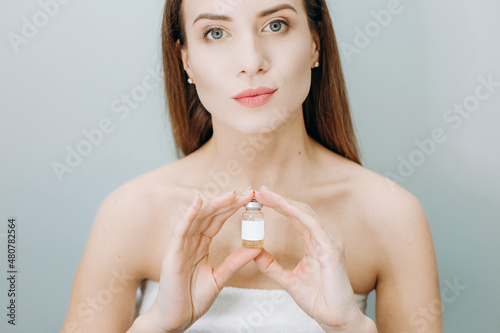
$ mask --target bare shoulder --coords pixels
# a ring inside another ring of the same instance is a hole
[[[131,265],[134,264],[140,275],[145,279],[158,279],[158,260],[162,259],[168,245],[169,239],[177,222],[182,216],[192,200],[193,193],[192,189],[184,184],[183,179],[185,164],[183,160],[178,160],[139,176],[123,184],[107,196],[99,209],[93,228],[97,234],[102,230],[113,230],[113,240],[118,248],[123,249]]]
[[[413,246],[426,248],[429,254],[434,252],[429,223],[423,207],[417,198],[410,192],[388,178],[352,162],[348,162],[346,172],[347,199],[345,204],[351,207],[351,211],[356,212],[356,218],[359,228],[369,233],[369,237],[373,243],[373,250],[377,249],[377,256],[379,260],[379,276],[388,270],[387,266],[397,255],[403,255]]]
[[[132,324],[135,307],[136,290],[139,284],[151,275],[151,267],[161,255],[167,242],[159,245],[160,235],[168,232],[161,214],[162,203],[169,195],[170,187],[161,182],[166,169],[161,168],[133,179],[120,186],[105,198],[99,208],[91,228],[83,255],[74,278],[67,318],[64,326],[66,331],[72,331],[76,328],[86,331],[113,332],[124,332]]]
[[[346,204],[356,207],[358,218],[365,222],[367,227],[373,228],[377,235],[388,240],[397,235],[402,236],[407,233],[412,233],[420,229],[427,229],[428,223],[423,207],[417,198],[411,193],[390,179],[353,162],[344,160],[342,167],[342,171],[344,175],[342,183],[345,188],[346,200]]]
[[[391,180],[352,162],[346,162],[345,169],[348,198],[347,202],[357,217],[357,235],[366,235],[364,239],[368,242],[371,253],[370,257],[374,260],[377,278],[375,287],[377,292],[377,325],[379,330],[392,332],[396,327],[401,330],[412,330],[417,327],[428,332],[437,332],[441,331],[440,295],[437,263],[430,226],[424,208],[415,196]],[[434,317],[428,321],[418,321],[414,320],[422,307],[434,313]]]
[[[139,176],[121,185],[106,197],[99,208],[91,233],[97,233],[113,231],[113,240],[118,244],[123,242],[121,248],[126,248],[131,256],[148,251],[148,247],[154,247],[154,236],[169,220],[162,220],[164,213],[168,212],[170,199],[175,196],[176,192],[169,178],[171,166],[167,165]],[[137,258],[138,262],[144,263],[148,262],[143,258]],[[134,259],[132,256],[127,259]]]
[[[82,261],[92,260],[95,266],[97,261],[109,261],[106,265],[113,265],[117,267],[126,267],[129,272],[134,275],[137,283],[147,277],[149,266],[149,257],[143,254],[155,247],[155,236],[161,227],[159,217],[159,208],[168,196],[170,187],[159,181],[160,175],[166,173],[161,169],[157,169],[128,181],[107,195],[99,207],[91,229]]]

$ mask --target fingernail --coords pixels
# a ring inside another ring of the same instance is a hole
[[[199,196],[199,195],[200,194],[196,193],[191,203],[192,206],[197,200]]]
[[[251,190],[247,190],[240,193],[241,196],[245,196],[250,194],[253,193],[253,190],[249,189]]]
[[[253,189],[253,186],[251,185],[249,186],[242,191],[244,191]]]
[[[225,193],[219,196],[224,197],[229,196],[233,194],[235,192],[233,189],[232,191]]]
[[[273,191],[264,185],[261,185],[261,188],[266,189],[264,190]]]

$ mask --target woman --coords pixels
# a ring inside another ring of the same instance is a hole
[[[436,260],[429,226],[421,205],[412,195],[392,182],[362,167],[358,158],[340,62],[330,17],[324,0],[167,0],[163,28],[163,47],[166,88],[175,140],[185,157],[124,184],[105,199],[96,216],[82,260],[76,273],[64,332],[234,332],[253,331],[249,316],[241,325],[224,323],[225,329],[197,325],[205,320],[216,326],[215,308],[234,313],[236,307],[224,303],[227,295],[239,300],[274,291],[290,297],[276,312],[259,323],[257,332],[295,331],[300,332],[441,332],[440,296]],[[240,231],[242,206],[254,199],[262,204],[266,222],[264,248],[253,249],[241,247]],[[377,293],[377,326],[364,313],[363,301],[374,288]],[[141,282],[151,298],[134,319],[136,291]],[[293,317],[302,315],[310,321],[299,327]],[[270,321],[277,319],[279,326],[271,327]]]

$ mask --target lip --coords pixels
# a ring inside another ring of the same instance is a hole
[[[259,87],[255,89],[248,89],[241,92],[232,98],[245,107],[258,107],[263,105],[267,103],[277,89],[273,89],[265,87]]]

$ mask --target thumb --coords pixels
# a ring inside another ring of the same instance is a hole
[[[263,248],[258,256],[253,260],[256,262],[257,266],[262,273],[276,281],[280,286],[286,289],[285,286],[290,274],[290,270],[285,270],[276,260],[272,255]]]
[[[236,272],[251,261],[261,252],[261,248],[250,249],[250,248],[241,247],[233,252],[227,256],[224,260],[217,268],[213,269],[213,275],[216,282],[218,286],[220,291],[232,276]]]

